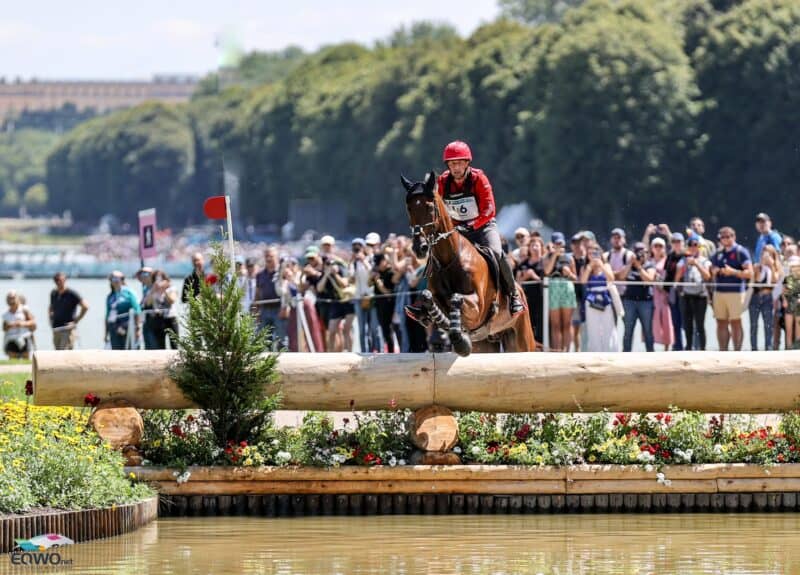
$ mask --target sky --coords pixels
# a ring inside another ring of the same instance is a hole
[[[7,0],[0,12],[0,77],[29,79],[145,79],[164,74],[201,75],[219,66],[224,46],[238,46],[245,50],[278,50],[292,44],[311,50],[323,45],[352,40],[367,44],[388,36],[401,25],[421,20],[451,23],[464,36],[482,23],[493,20],[498,12],[495,0],[112,0]]]

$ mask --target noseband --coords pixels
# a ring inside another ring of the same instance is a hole
[[[455,227],[448,232],[433,233],[440,220],[438,205],[434,199],[433,203],[434,209],[434,217],[433,221],[423,224],[410,226],[413,240],[418,241],[422,238],[431,250],[438,242],[445,239],[457,231]],[[433,228],[432,232],[427,231],[428,228]]]

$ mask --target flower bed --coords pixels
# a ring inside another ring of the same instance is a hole
[[[777,426],[762,426],[756,417],[736,415],[707,416],[700,413],[675,410],[669,413],[647,414],[599,413],[590,415],[542,414],[497,415],[472,412],[458,414],[459,442],[455,449],[464,463],[495,465],[563,466],[595,463],[637,465],[648,471],[673,464],[750,463],[765,465],[800,462],[800,416],[797,411],[783,414]],[[325,413],[309,412],[298,429],[267,427],[251,440],[219,446],[208,424],[201,415],[177,411],[143,411],[145,421],[144,456],[148,464],[168,466],[183,469],[190,465],[277,466],[337,467],[342,465],[403,466],[409,461],[413,447],[409,439],[409,412],[388,407],[386,411],[355,413],[337,426],[333,417]]]
[[[89,409],[37,407],[17,399],[0,400],[0,514],[18,514],[40,507],[64,509],[100,508],[136,502],[153,496],[153,491],[144,485],[135,483],[124,472],[124,461],[121,455],[106,444],[88,426]]]

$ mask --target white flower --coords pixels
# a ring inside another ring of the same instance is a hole
[[[658,472],[656,475],[657,479],[659,482],[663,482],[665,479],[665,474],[662,472]]]
[[[452,452],[458,454],[462,453],[462,449],[458,446],[457,446],[453,448]]]
[[[644,467],[645,471],[649,472],[653,471],[654,468],[653,465],[652,465],[648,463]]]
[[[481,450],[480,446],[476,445],[475,445],[471,448],[471,452],[473,455],[477,455],[480,454]]]
[[[277,447],[280,443],[279,438],[278,440],[277,438],[272,440],[272,445]]]
[[[332,455],[332,459],[334,463],[338,463],[341,464],[345,462],[347,458],[346,456],[342,454],[337,453]]]
[[[399,467],[400,466],[404,466],[406,465],[406,461],[404,459],[400,459],[398,462]]]
[[[292,457],[290,453],[285,451],[278,451],[276,455],[276,460],[280,463],[285,463],[291,460]]]
[[[666,478],[664,472],[660,472],[656,474],[657,480],[658,483],[668,487],[671,485],[671,480],[667,479]]]
[[[172,474],[172,476],[177,478],[180,474],[178,471],[174,471]]]
[[[722,446],[719,444],[715,444],[713,448],[713,450],[715,454],[719,454],[722,453]]]
[[[397,459],[393,456],[392,456],[389,461],[389,466],[393,467],[397,465]]]
[[[183,473],[177,477],[177,483],[180,483],[179,484],[188,482],[188,481],[191,474],[188,470]]]
[[[648,463],[654,460],[655,458],[656,457],[647,451],[642,451],[637,455],[637,460],[641,462]]]

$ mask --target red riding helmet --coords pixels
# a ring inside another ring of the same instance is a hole
[[[465,160],[472,161],[472,154],[470,148],[465,142],[457,140],[450,143],[445,147],[443,154],[443,161],[445,162],[453,160]]]

